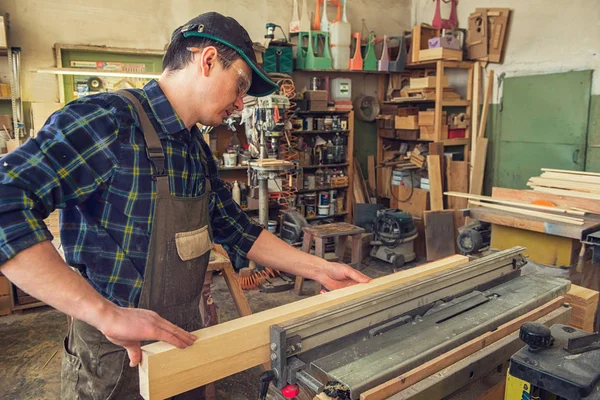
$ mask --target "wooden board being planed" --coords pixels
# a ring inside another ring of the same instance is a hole
[[[143,347],[143,355],[139,370],[141,395],[146,399],[161,399],[170,397],[266,362],[270,361],[269,340],[270,336],[269,329],[271,325],[278,324],[384,290],[402,285],[420,278],[450,270],[469,261],[467,257],[456,255],[373,280],[366,284],[356,285],[319,295],[194,332],[198,339],[193,345],[182,351],[164,342],[158,342]]]
[[[569,196],[541,193],[533,191],[494,187],[492,190],[492,197],[496,199],[516,201],[531,203],[535,201],[546,200],[551,202],[557,206],[563,208],[572,208],[584,209],[590,212],[600,214],[600,202],[594,201],[587,199]]]

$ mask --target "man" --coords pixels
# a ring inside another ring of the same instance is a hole
[[[196,340],[189,331],[201,328],[198,306],[212,239],[233,253],[266,266],[315,279],[330,290],[370,280],[346,265],[330,263],[292,248],[253,222],[239,208],[218,176],[214,159],[195,124],[216,125],[232,113],[243,108],[243,95],[265,96],[277,88],[257,64],[248,34],[236,21],[216,13],[201,14],[174,32],[163,62],[163,72],[158,82],[153,80],[141,90],[93,95],[74,101],[52,115],[37,137],[0,160],[0,271],[14,283],[37,298],[73,317],[63,355],[62,398],[134,398],[138,397],[137,367],[141,356],[140,341],[163,340],[183,349]],[[61,208],[61,236],[67,263],[63,261],[50,242],[51,236],[42,220],[56,208]]]

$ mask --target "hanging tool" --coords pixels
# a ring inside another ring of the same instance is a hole
[[[456,0],[442,0],[446,3],[451,2],[450,8],[451,7],[450,15],[448,19],[442,19],[441,15],[440,4],[440,0],[436,0],[436,8],[434,16],[432,23],[432,27],[439,29],[453,29],[457,27]]]

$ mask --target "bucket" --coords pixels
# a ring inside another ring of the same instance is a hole
[[[306,208],[306,218],[314,218],[316,215],[316,209],[314,205],[306,205],[305,210]]]
[[[319,206],[318,209],[318,216],[321,217],[329,216],[329,205],[324,205],[326,206]]]
[[[276,233],[277,229],[277,225],[278,225],[276,220],[268,220],[268,231],[272,233]]]
[[[304,204],[307,206],[316,206],[316,193],[309,193],[304,195]]]

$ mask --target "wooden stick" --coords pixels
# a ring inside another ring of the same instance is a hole
[[[558,169],[542,168],[541,169],[542,171],[547,172],[556,172],[570,174],[580,175],[595,176],[600,177],[600,173],[589,172],[583,171],[563,170]]]
[[[476,152],[476,140],[478,135],[479,121],[479,117],[481,102],[481,66],[478,60],[474,64],[474,76],[472,108],[471,129],[471,157],[470,162],[471,166],[474,165]]]
[[[486,201],[506,205],[545,211],[554,212],[564,213],[566,214],[584,216],[587,212],[580,210],[567,209],[556,207],[544,206],[521,202],[516,202],[505,200],[496,199],[492,197],[486,196],[469,194],[457,192],[446,192],[443,194],[450,196],[464,198],[468,199]]]
[[[450,270],[469,261],[467,257],[456,255],[447,258],[372,280],[371,282],[348,287],[305,299],[193,332],[198,338],[192,346],[182,350],[164,342],[158,342],[143,347],[142,362],[139,369],[140,383],[140,391],[144,399],[158,399],[167,398],[261,364],[270,360],[270,327],[297,318],[411,282],[417,279]]]
[[[577,225],[583,225],[584,223],[583,219],[581,219],[570,217],[560,216],[553,214],[529,210],[525,210],[513,207],[497,205],[494,204],[484,203],[474,200],[469,202],[472,204],[477,205],[487,208],[495,209],[499,210],[528,216],[541,218],[547,220],[570,224]]]
[[[383,400],[451,365],[460,360],[476,352],[512,333],[518,330],[523,323],[536,320],[556,309],[560,307],[564,304],[564,297],[561,296],[533,310],[502,325],[495,330],[484,334],[453,349],[399,376],[361,394],[360,400]]]
[[[586,184],[579,182],[559,181],[543,178],[536,177],[532,177],[528,182],[527,186],[537,186],[552,187],[562,189],[572,190],[584,192],[596,193],[600,193],[600,185],[592,184]]]
[[[429,175],[430,188],[431,208],[432,211],[438,211],[444,209],[443,202],[443,189],[440,156],[436,155],[429,155],[427,159]]]
[[[473,166],[471,179],[471,183],[469,189],[469,193],[478,195],[482,194],[486,160],[487,154],[488,139],[480,136],[477,140],[475,161]]]
[[[485,137],[485,132],[487,121],[488,111],[490,102],[493,92],[493,80],[494,70],[489,70],[488,74],[487,83],[486,93],[484,99],[482,114],[482,116],[479,129],[478,138]]]

